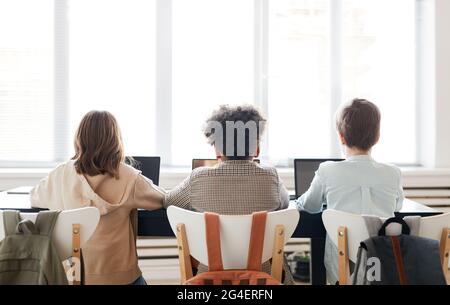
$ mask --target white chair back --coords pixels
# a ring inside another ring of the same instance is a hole
[[[330,238],[337,247],[338,245],[338,228],[342,226],[347,227],[348,253],[350,261],[356,262],[358,249],[361,241],[362,242],[370,237],[363,218],[361,215],[353,214],[330,209],[323,212],[322,217],[325,228]],[[450,227],[450,213],[440,215],[427,217],[422,217],[420,223],[420,231],[419,236],[441,241],[442,229]],[[386,234],[392,236],[399,235],[401,231],[400,225],[395,223],[387,226]],[[384,221],[387,218],[383,218]]]
[[[220,215],[220,227],[221,245],[223,265],[224,269],[245,269],[247,265],[248,249],[251,231],[252,215]],[[168,218],[172,229],[176,235],[176,228],[178,224],[184,224],[190,253],[190,255],[204,265],[208,265],[204,214],[183,209],[174,206],[170,206],[167,211]],[[289,240],[296,228],[300,217],[299,212],[295,209],[288,209],[268,213],[266,225],[263,251],[262,258],[262,262],[268,261],[272,257],[275,237],[275,229],[277,225],[283,225],[285,229],[285,243]]]
[[[100,214],[98,209],[94,207],[87,207],[78,209],[62,211],[59,215],[54,228],[52,239],[57,251],[62,261],[72,256],[72,224],[80,224],[80,246],[82,247],[89,239],[94,232],[98,224],[100,218]],[[3,240],[5,236],[3,220],[3,211],[0,210],[0,240]],[[37,216],[37,213],[21,213],[20,215],[23,220],[28,219],[34,222]]]

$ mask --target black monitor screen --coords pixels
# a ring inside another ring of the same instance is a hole
[[[159,185],[160,167],[160,157],[151,157],[133,156],[134,162],[133,166],[137,169],[141,171],[143,175],[152,180],[155,185]]]
[[[303,194],[308,190],[315,175],[315,173],[318,169],[321,163],[328,161],[341,161],[344,159],[294,159],[295,185],[295,190],[297,198]]]

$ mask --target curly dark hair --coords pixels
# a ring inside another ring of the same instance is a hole
[[[204,134],[208,139],[209,144],[215,145],[222,154],[232,160],[244,160],[255,156],[256,150],[265,126],[266,120],[262,115],[258,109],[251,105],[229,106],[231,105],[221,105],[218,109],[214,111],[206,121],[206,123],[203,129]],[[243,143],[238,140],[238,124],[245,129],[245,139]],[[218,125],[222,126],[223,145],[218,145],[217,140]],[[233,123],[233,134],[227,134],[227,122]],[[233,151],[227,151],[227,147],[231,147],[230,141],[234,142],[232,147],[234,147]],[[239,143],[245,144],[245,150],[239,150]],[[253,134],[250,130],[250,126],[255,126],[256,130]]]

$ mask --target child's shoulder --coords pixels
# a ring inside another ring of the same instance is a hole
[[[341,167],[345,166],[344,161],[326,161],[322,163],[321,163],[319,167],[319,171],[324,171],[337,169]]]
[[[386,171],[388,171],[393,174],[397,174],[395,175],[401,176],[401,170],[398,166],[394,165],[394,164],[377,162],[375,161],[374,163],[376,167],[377,167]]]
[[[54,174],[71,172],[75,172],[75,162],[74,160],[70,160],[68,161],[62,162],[56,165],[56,167],[49,173]]]
[[[119,177],[123,177],[122,176],[127,179],[134,179],[141,174],[141,171],[135,168],[130,165],[123,162],[120,164],[119,171]]]
[[[390,174],[399,176],[401,175],[401,171],[396,165],[385,163],[378,162],[372,159],[368,164],[367,162],[361,163],[349,162],[345,160],[343,161],[327,161],[322,163],[319,168],[319,172],[325,174],[335,172],[337,173],[343,171],[351,171],[358,170],[356,171],[365,170],[371,170],[372,167],[380,171],[386,172]],[[365,166],[361,167],[361,164],[365,164]],[[366,166],[369,165],[369,167]]]

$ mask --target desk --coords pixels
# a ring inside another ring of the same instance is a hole
[[[292,237],[303,238],[311,238],[311,283],[314,285],[322,285],[326,284],[326,271],[324,265],[324,258],[326,231],[322,222],[321,213],[311,214],[301,211],[300,221]],[[138,217],[138,236],[170,237],[174,237],[167,218],[166,209],[154,210],[156,211],[139,210]],[[15,209],[24,212],[36,212],[40,209],[33,209],[30,204],[28,195],[24,194],[8,194],[3,191],[0,195],[0,209]],[[406,199],[405,200],[402,210],[395,215],[400,216],[424,216],[422,217],[437,215],[441,213],[431,208],[413,201]]]

